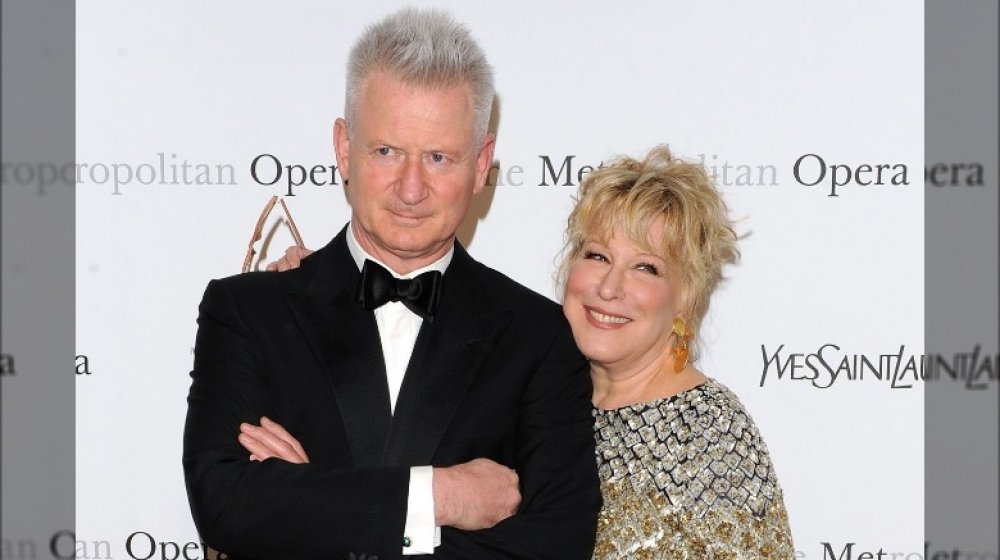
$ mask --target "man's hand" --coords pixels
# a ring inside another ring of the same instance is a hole
[[[286,249],[285,255],[278,260],[267,265],[266,271],[285,271],[297,268],[301,265],[301,260],[315,252],[304,247],[292,246]]]
[[[519,479],[515,471],[488,459],[478,458],[469,462],[445,468],[434,468],[433,487],[436,525],[449,526],[464,530],[478,530],[492,527],[515,513],[521,499],[518,483]]]
[[[245,423],[240,425],[241,433],[238,437],[239,442],[251,453],[250,460],[262,461],[272,457],[282,459],[288,462],[299,464],[309,462],[308,456],[299,442],[281,426],[266,417],[262,417],[260,427]]]

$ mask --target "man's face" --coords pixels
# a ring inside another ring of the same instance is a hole
[[[429,264],[447,252],[475,194],[483,189],[491,165],[494,141],[490,134],[481,147],[474,134],[475,116],[470,88],[466,84],[440,89],[427,89],[404,84],[389,73],[379,72],[368,77],[361,89],[349,139],[345,121],[339,118],[333,130],[337,159],[343,175],[349,179],[345,189],[352,211],[352,226],[363,248],[402,274]]]

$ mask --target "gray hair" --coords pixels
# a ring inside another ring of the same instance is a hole
[[[348,128],[355,119],[358,99],[366,78],[378,71],[387,71],[407,84],[435,88],[466,84],[471,87],[475,114],[475,132],[478,142],[485,138],[495,93],[492,68],[487,61],[484,53],[466,28],[442,11],[405,8],[368,27],[351,49],[348,60],[345,112]]]

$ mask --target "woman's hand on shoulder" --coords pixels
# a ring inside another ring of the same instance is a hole
[[[296,246],[292,246],[285,250],[285,255],[278,260],[267,265],[266,271],[277,271],[281,272],[298,268],[301,264],[301,260],[315,252],[304,247]]]

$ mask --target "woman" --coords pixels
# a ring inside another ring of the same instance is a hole
[[[656,147],[641,161],[625,157],[589,174],[581,185],[577,202],[569,218],[561,279],[565,288],[563,308],[578,346],[591,363],[597,456],[604,500],[594,555],[595,559],[672,558],[792,558],[794,551],[781,492],[764,442],[735,394],[691,365],[697,354],[696,337],[724,265],[737,260],[736,239],[724,203],[701,165],[676,160],[666,147]],[[272,421],[263,426],[298,448],[288,460],[308,460],[297,441]],[[284,260],[268,268],[286,270],[308,253],[292,247]],[[269,451],[282,458],[281,449]]]
[[[562,267],[565,289],[563,308],[578,346],[591,363],[597,453],[604,503],[599,522],[595,558],[791,558],[794,552],[781,492],[765,446],[753,422],[732,392],[691,365],[696,353],[695,339],[723,266],[736,260],[736,239],[724,204],[702,166],[674,159],[667,147],[656,147],[641,161],[624,157],[586,176],[568,222],[566,254]]]

